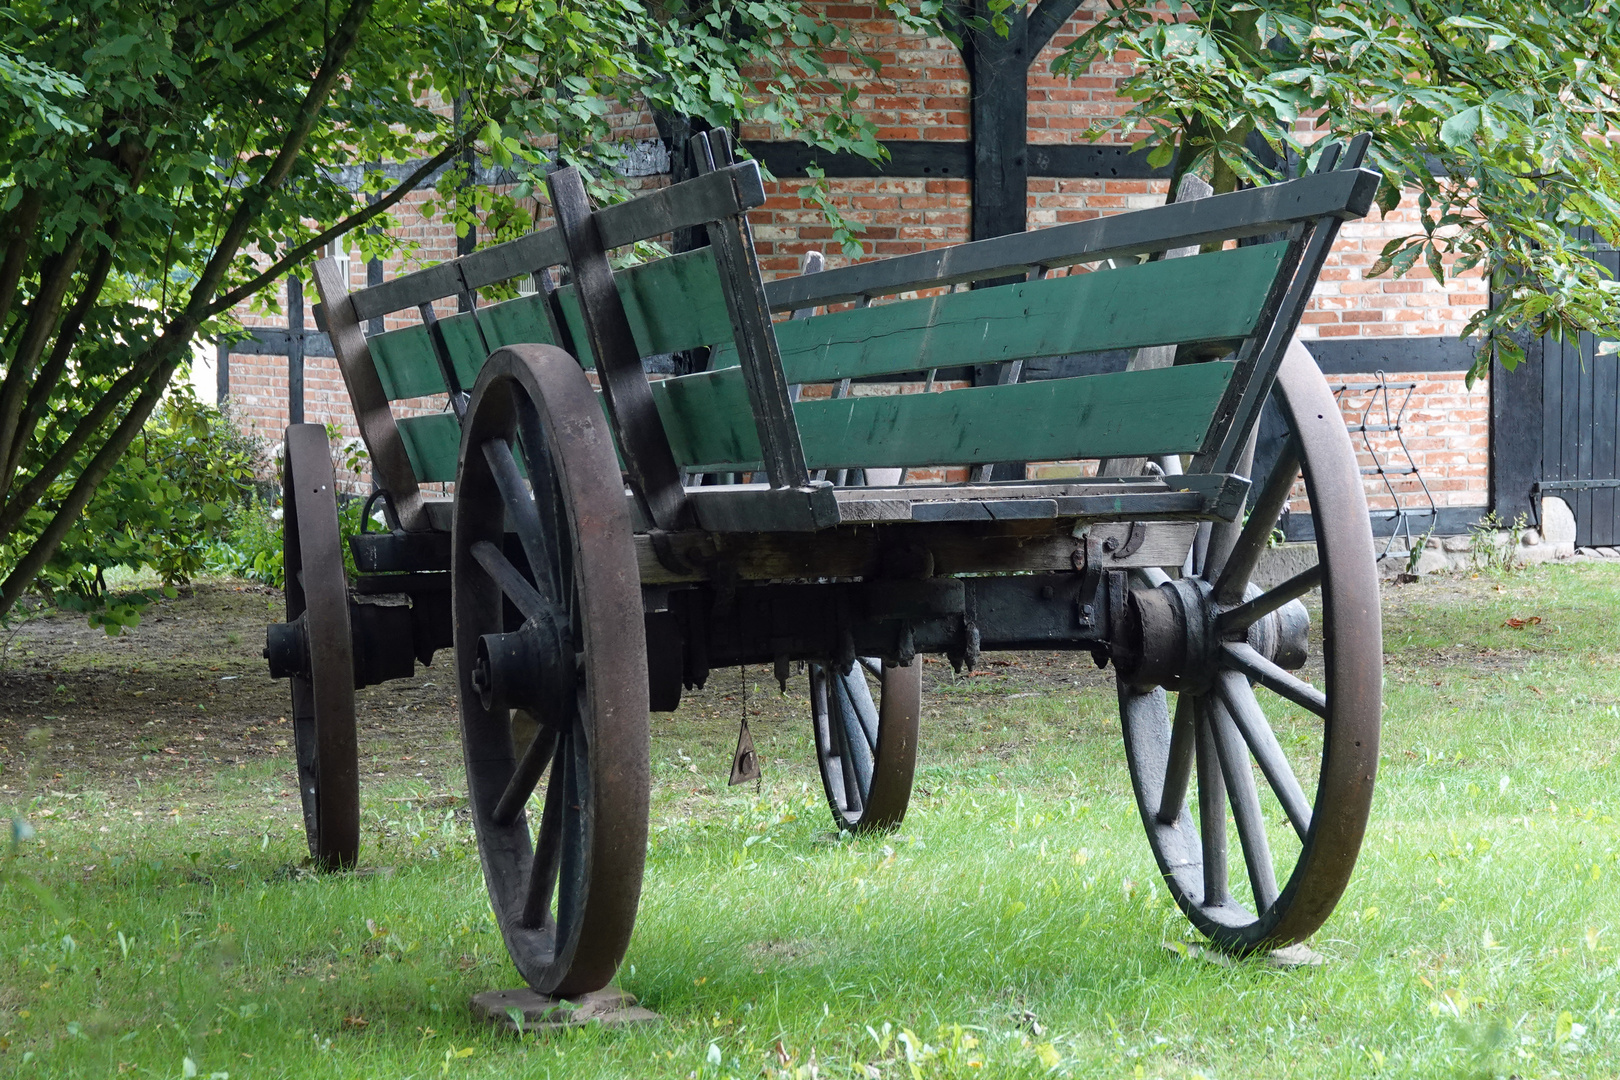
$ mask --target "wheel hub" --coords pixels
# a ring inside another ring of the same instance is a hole
[[[1125,600],[1123,625],[1114,644],[1114,661],[1123,676],[1138,688],[1158,686],[1177,691],[1206,692],[1219,673],[1218,655],[1223,638],[1217,629],[1217,618],[1223,609],[1215,602],[1213,586],[1199,578],[1180,578],[1155,586],[1133,586]],[[1237,633],[1225,635],[1229,640],[1242,640],[1271,661],[1288,670],[1297,670],[1307,659],[1310,618],[1303,604],[1296,598]],[[1260,589],[1250,584],[1245,599],[1260,595]]]
[[[515,632],[481,635],[470,677],[474,688],[486,710],[525,709],[541,720],[560,719],[570,713],[570,702],[577,689],[577,673],[571,636],[557,618],[549,614],[530,618]]]
[[[310,671],[310,656],[306,629],[307,621],[305,615],[301,615],[291,622],[270,624],[267,628],[266,643],[263,656],[268,662],[271,677],[277,679],[299,676],[308,678]]]

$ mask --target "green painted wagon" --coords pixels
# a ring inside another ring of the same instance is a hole
[[[359,845],[354,689],[399,677],[453,647],[471,808],[490,897],[515,965],[538,991],[572,996],[606,985],[626,952],[638,905],[647,837],[650,710],[668,710],[719,666],[810,663],[816,750],[835,822],[850,830],[893,827],[905,813],[918,742],[920,653],[972,666],[982,650],[1084,650],[1115,669],[1126,757],[1147,835],[1170,892],[1191,922],[1223,949],[1245,951],[1299,942],[1323,924],[1347,884],[1366,825],[1379,750],[1381,643],[1373,549],[1359,468],[1331,393],[1293,333],[1340,224],[1366,214],[1379,178],[1359,167],[1366,140],[1326,152],[1316,174],[1266,187],[763,283],[745,214],[765,200],[759,173],[719,133],[699,141],[701,176],[627,203],[593,210],[573,169],[549,178],[557,226],[351,294],[331,262],[316,268],[324,315],[368,450],[387,528],[340,537],[330,450],[319,426],[289,427],[285,457],[287,621],[269,628],[271,671],[292,679],[300,784],[312,854],[329,867],[352,864]],[[1298,494],[1310,498],[1320,562],[1266,589],[1253,582],[1280,515]],[[610,250],[701,226],[709,245],[614,273]],[[1266,475],[1251,478],[1258,418],[1272,397],[1291,431]],[[1130,355],[1124,369],[1026,382],[1027,361]],[[970,367],[999,377],[928,394],[860,391]],[[1093,461],[1060,480],[995,479],[998,464]],[[541,284],[533,294],[480,306],[478,290],[518,278]],[[962,483],[905,484],[901,469],[966,468]],[[647,358],[683,355],[694,373],[649,380]],[[390,403],[445,394],[445,412],[401,417]],[[404,310],[422,321],[367,336],[366,324]],[[360,576],[346,580],[340,545],[348,541]],[[434,304],[458,298],[462,312],[437,318]],[[454,482],[454,497],[431,497],[424,486]]]

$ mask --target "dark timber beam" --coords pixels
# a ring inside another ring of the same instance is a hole
[[[798,141],[745,140],[741,145],[777,178],[808,178],[810,166],[819,167],[827,178],[872,178],[883,177],[971,179],[973,172],[973,145],[970,141],[889,140],[882,143],[888,154],[887,160],[877,163],[853,152],[833,152]],[[1125,179],[1167,179],[1171,169],[1147,164],[1147,151],[1137,151],[1127,145],[1058,144],[1030,144],[1025,150],[1028,177]],[[681,179],[672,172],[672,183]]]
[[[970,78],[973,158],[972,239],[983,239],[1025,231],[1030,156],[1027,143],[1029,65],[1079,6],[1079,0],[1041,0],[1040,4],[1004,10],[1005,36],[995,28],[991,0],[971,0],[972,19],[962,37],[962,56]]]

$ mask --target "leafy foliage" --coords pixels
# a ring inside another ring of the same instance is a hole
[[[83,516],[45,567],[38,583],[59,607],[88,612],[91,623],[114,634],[139,622],[141,609],[159,593],[169,596],[205,568],[209,547],[230,532],[236,509],[252,493],[255,477],[265,467],[261,448],[218,411],[180,392],[166,399],[89,504]],[[149,570],[157,574],[160,589],[116,593],[108,587],[107,572],[118,568],[134,572]],[[34,534],[35,523],[53,516],[64,489],[59,485],[25,518],[14,536],[26,540]]]
[[[522,202],[557,161],[581,165],[601,200],[618,196],[613,167],[624,156],[611,119],[615,104],[635,104],[721,127],[746,117],[775,123],[829,149],[878,154],[874,127],[852,109],[861,82],[835,76],[824,56],[840,50],[874,71],[876,60],[855,50],[851,31],[794,0],[646,5],[635,0],[354,0],[320,4],[292,0],[13,0],[0,13],[0,100],[10,121],[0,132],[0,410],[0,613],[9,608],[48,563],[189,358],[193,339],[239,331],[231,312],[250,297],[266,312],[277,306],[266,288],[305,266],[326,243],[351,234],[367,259],[397,251],[392,209],[453,162],[508,168],[520,181],[509,195],[445,184],[440,209],[463,231],[477,220],[491,240],[527,227]],[[924,20],[897,0],[885,6],[909,26]],[[55,516],[39,515],[48,491]]]
[[[1421,231],[1390,241],[1368,276],[1424,269],[1438,281],[1480,266],[1500,301],[1471,318],[1464,331],[1486,336],[1471,378],[1483,373],[1494,356],[1510,369],[1523,358],[1522,337],[1549,334],[1561,339],[1586,331],[1608,338],[1620,336],[1620,289],[1594,260],[1581,226],[1612,244],[1620,235],[1620,110],[1613,93],[1620,76],[1620,7],[1543,0],[1394,0],[1331,5],[1285,0],[1220,3],[1207,0],[1115,0],[1099,22],[1071,44],[1055,62],[1059,72],[1080,72],[1094,60],[1124,49],[1139,56],[1138,66],[1122,87],[1136,106],[1117,123],[1126,130],[1143,124],[1156,162],[1209,174],[1218,192],[1265,179],[1270,169],[1252,136],[1308,168],[1314,149],[1294,129],[1300,119],[1334,136],[1372,132],[1372,163],[1386,178],[1378,202],[1386,213],[1397,205],[1402,186],[1417,186]]]

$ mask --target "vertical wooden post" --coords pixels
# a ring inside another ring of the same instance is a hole
[[[1512,521],[1519,513],[1539,523],[1539,507],[1531,492],[1545,476],[1543,466],[1545,401],[1544,382],[1546,339],[1538,338],[1520,341],[1525,347],[1525,360],[1509,374],[1499,362],[1493,362],[1489,374],[1489,505],[1503,521]]]
[[[217,345],[216,388],[216,405],[223,406],[230,393],[230,382],[229,373],[231,352],[229,347],[222,339]]]
[[[978,26],[962,32],[963,58],[970,80],[973,166],[971,239],[978,240],[1024,231],[1027,224],[1028,170],[1028,72],[1032,62],[1079,6],[1079,0],[1045,0],[1005,11],[1006,37],[997,32],[989,0],[973,0],[971,9]],[[965,28],[959,18],[956,27]]]
[[[304,303],[302,282],[297,276],[289,275],[287,280],[288,344],[288,424],[304,424],[305,410],[304,365]]]
[[[1009,30],[1004,38],[991,26],[971,30],[964,42],[964,61],[970,77],[973,160],[971,239],[981,240],[1026,230],[1027,180],[1027,78],[1030,59],[1028,17],[1020,10],[1009,10],[1006,15]],[[974,17],[987,23],[992,19],[989,0],[973,0]]]

